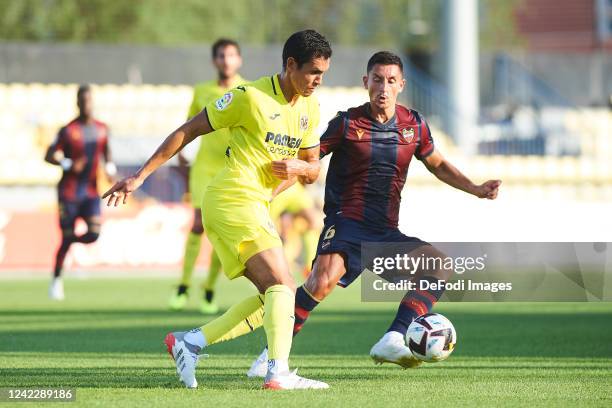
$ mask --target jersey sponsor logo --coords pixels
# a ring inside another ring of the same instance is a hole
[[[265,143],[272,143],[276,145],[281,146],[292,148],[298,148],[301,144],[302,139],[300,138],[291,137],[287,135],[276,134],[272,132],[267,132],[265,139]]]
[[[414,139],[415,134],[414,129],[407,129],[403,128],[401,131],[401,134],[404,139],[406,143],[411,143]]]
[[[360,141],[362,137],[364,133],[365,132],[361,129],[357,129],[356,132],[358,138]]]
[[[304,115],[300,117],[300,129],[304,131],[307,130],[309,122],[309,120],[308,116]]]
[[[246,88],[243,86],[238,86],[235,88],[244,92],[246,92]]]
[[[283,156],[295,156],[297,149],[301,146],[302,139],[300,138],[291,137],[287,135],[276,134],[272,132],[267,132],[264,142],[268,144],[267,149],[270,153],[279,154]]]
[[[229,92],[225,94],[215,102],[215,106],[219,112],[227,108],[231,103],[233,99],[233,95],[232,92]]]

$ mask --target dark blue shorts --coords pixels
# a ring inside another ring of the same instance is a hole
[[[373,242],[408,243],[415,244],[413,248],[430,244],[417,238],[407,236],[396,228],[384,228],[380,229],[367,226],[363,223],[358,221],[338,216],[331,217],[326,217],[322,234],[320,236],[317,249],[317,255],[322,254],[338,253],[343,256],[345,263],[346,273],[338,282],[339,286],[346,287],[359,277],[365,266],[362,265],[362,243],[367,242]]]
[[[85,219],[92,217],[101,215],[100,200],[98,197],[91,198],[87,198],[76,200],[71,200],[59,199],[60,226],[63,230],[73,228],[78,217]]]

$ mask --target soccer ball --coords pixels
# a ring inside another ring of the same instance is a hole
[[[457,338],[456,332],[452,324],[447,318],[440,314],[434,313],[430,313],[420,316],[412,322],[408,328],[406,335],[406,343],[416,358],[428,362],[438,362],[447,359],[454,349]]]

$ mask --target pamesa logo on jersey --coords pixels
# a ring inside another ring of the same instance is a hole
[[[272,132],[267,132],[265,138],[265,143],[272,146],[268,146],[268,150],[272,153],[276,153],[284,155],[293,155],[296,149],[300,147],[302,140],[301,138],[292,137],[288,135],[276,134]]]

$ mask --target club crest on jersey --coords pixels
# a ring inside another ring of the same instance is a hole
[[[308,116],[304,115],[300,117],[300,129],[304,131],[307,130],[309,122]]]
[[[215,106],[217,110],[221,111],[227,108],[231,103],[233,99],[233,95],[232,92],[229,92],[225,94],[215,102]]]
[[[415,134],[414,129],[405,129],[405,128],[401,130],[401,132],[402,136],[407,143],[411,143],[413,141],[414,137]]]

